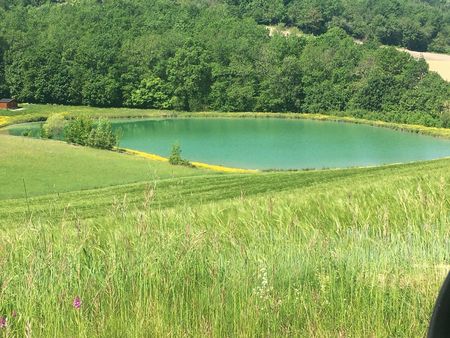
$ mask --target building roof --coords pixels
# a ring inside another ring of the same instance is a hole
[[[0,103],[9,103],[13,101],[15,101],[15,99],[9,98],[2,98],[1,100],[0,98]]]

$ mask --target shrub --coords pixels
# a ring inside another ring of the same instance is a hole
[[[444,110],[442,113],[441,117],[442,127],[446,128],[450,128],[450,101],[444,104]]]
[[[172,147],[171,153],[169,159],[169,163],[173,165],[177,165],[192,166],[192,164],[188,161],[184,159],[182,159],[181,154],[181,148],[179,144],[174,144]]]
[[[48,117],[48,118],[44,124],[42,130],[41,136],[48,138],[62,138],[63,136],[65,126],[66,122],[63,114],[53,114]]]
[[[33,136],[32,135],[31,129],[27,129],[22,132],[22,136],[27,137]]]
[[[153,75],[149,75],[141,81],[140,86],[136,89],[131,92],[131,97],[126,104],[133,106],[144,108],[149,108],[166,109],[170,107],[170,99],[167,87],[162,80],[158,77]]]
[[[72,143],[76,144],[83,145],[83,146],[88,145],[88,139],[94,126],[92,120],[86,117],[78,117],[69,122],[66,126],[65,131],[65,139],[68,143]]]
[[[65,140],[69,143],[79,144],[80,145],[109,150],[116,146],[119,138],[113,132],[111,123],[105,119],[99,119],[96,124],[92,119],[84,117],[78,117],[68,123],[65,129]]]
[[[91,147],[110,150],[117,145],[118,138],[113,132],[111,123],[105,119],[99,119],[98,123],[95,126],[90,132],[87,142],[87,145]]]

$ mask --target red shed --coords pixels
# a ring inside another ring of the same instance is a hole
[[[15,99],[7,98],[3,98],[5,99],[0,99],[0,109],[17,109],[18,105],[17,106],[17,102]]]

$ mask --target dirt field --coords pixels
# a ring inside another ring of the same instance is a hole
[[[418,59],[423,57],[429,65],[431,71],[437,72],[441,77],[447,81],[450,81],[450,55],[446,54],[442,54],[426,52],[420,52],[412,51],[402,48],[398,48],[399,50],[404,51],[408,53],[414,57]],[[278,26],[265,26],[269,31],[269,35],[272,36],[277,33],[287,36],[293,34],[301,35],[302,34],[298,29],[294,28],[286,28]],[[363,41],[357,40],[356,39],[355,42],[362,45]]]
[[[450,55],[426,52],[420,52],[410,51],[406,49],[398,49],[407,52],[411,55],[416,58],[422,58],[422,57],[426,60],[429,65],[431,71],[437,72],[441,77],[447,81],[450,81]]]

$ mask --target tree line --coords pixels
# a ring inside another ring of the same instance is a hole
[[[374,39],[362,45],[355,44],[348,31],[339,26],[329,27],[317,36],[269,36],[267,30],[259,24],[262,20],[240,11],[241,2],[228,3],[203,0],[102,0],[54,1],[0,0],[0,96],[15,96],[19,101],[26,102],[103,106],[119,106],[196,111],[203,110],[300,112],[344,114],[361,117],[408,123],[419,123],[432,126],[450,126],[448,100],[450,92],[449,84],[434,73],[429,73],[427,64],[393,48],[381,48]],[[244,8],[265,8],[262,0]]]
[[[250,16],[260,23],[265,24],[274,24],[281,23],[300,28],[304,33],[321,34],[333,27],[339,27],[343,29],[350,35],[358,39],[370,39],[389,45],[400,46],[418,51],[432,51],[446,53],[450,53],[450,3],[446,0],[429,0],[423,1],[413,0],[273,0],[224,0],[233,7],[236,14],[242,17]]]

